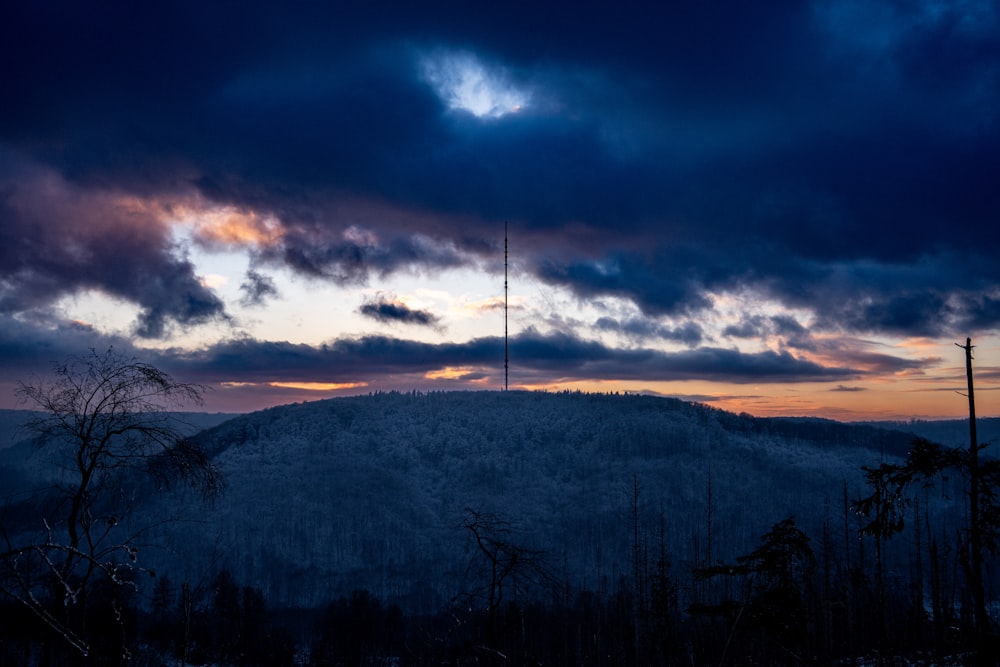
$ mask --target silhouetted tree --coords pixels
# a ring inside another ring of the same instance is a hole
[[[469,565],[470,580],[480,578],[472,573],[485,571],[485,575],[478,586],[466,592],[467,597],[484,599],[487,617],[486,640],[485,648],[489,651],[496,651],[499,637],[497,623],[507,591],[512,590],[516,593],[518,587],[537,587],[542,588],[555,586],[557,581],[550,571],[543,552],[515,543],[511,523],[495,514],[467,509],[464,525],[482,558],[474,558]]]
[[[727,619],[729,626],[728,636],[722,650],[720,663],[725,664],[739,642],[744,651],[758,658],[769,658],[772,664],[802,664],[804,650],[811,649],[815,643],[810,607],[806,598],[815,561],[809,537],[796,526],[794,518],[790,517],[773,526],[761,539],[760,545],[749,554],[739,557],[735,564],[716,565],[698,569],[696,575],[702,578],[725,576],[743,578],[742,599],[694,606],[691,611],[718,615]]]
[[[113,586],[132,586],[139,562],[132,535],[123,534],[131,496],[128,481],[137,474],[150,474],[163,481],[186,479],[210,494],[219,490],[221,479],[205,453],[184,435],[182,426],[167,408],[200,403],[203,391],[199,385],[180,383],[158,368],[110,350],[72,357],[54,368],[54,379],[20,383],[17,393],[24,404],[40,413],[25,425],[35,436],[38,446],[51,452],[53,463],[64,471],[57,485],[58,503],[39,518],[40,532],[23,538],[4,529],[0,557],[2,591],[29,609],[85,656],[90,650],[86,627],[87,596],[95,576],[100,575]]]
[[[403,650],[405,627],[402,611],[398,606],[383,607],[381,601],[365,590],[354,590],[349,597],[339,599],[329,605],[321,619],[317,640],[311,649],[311,666],[322,667],[338,665],[367,666],[395,664]]]
[[[864,468],[871,494],[855,502],[855,509],[869,520],[862,528],[862,533],[875,537],[879,556],[882,541],[902,531],[905,523],[906,509],[915,501],[909,490],[914,484],[929,486],[950,470],[959,472],[965,481],[968,500],[968,523],[966,527],[961,562],[968,582],[972,629],[977,639],[978,658],[983,659],[988,650],[983,643],[992,629],[992,623],[986,609],[983,576],[985,551],[996,552],[1000,542],[1000,497],[997,490],[1000,486],[1000,461],[995,459],[981,460],[978,453],[988,446],[977,441],[973,387],[971,339],[967,339],[965,346],[958,346],[965,350],[968,390],[970,443],[968,449],[952,449],[921,438],[916,439],[902,464],[883,463],[877,468]],[[880,601],[884,596],[884,586],[879,579]],[[881,578],[881,560],[876,574]]]
[[[240,637],[240,589],[229,570],[221,569],[210,585],[211,599],[210,615],[206,619],[211,630],[211,644],[217,657],[226,661],[232,661],[238,656]]]

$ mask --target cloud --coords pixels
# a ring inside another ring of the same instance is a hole
[[[438,50],[421,58],[421,73],[449,108],[470,113],[477,117],[497,118],[507,114],[519,112],[529,101],[530,95],[513,84],[502,70],[491,69],[470,52],[451,52]]]
[[[211,250],[268,247],[279,242],[281,234],[280,223],[272,217],[265,218],[252,211],[240,211],[231,206],[212,207],[202,200],[193,205],[172,205],[166,208],[170,217],[183,220],[190,219],[193,225],[193,237],[196,243]]]
[[[451,244],[438,243],[423,235],[396,236],[385,241],[373,232],[352,226],[343,231],[321,227],[294,227],[287,229],[279,247],[262,251],[260,257],[264,260],[283,264],[308,277],[329,280],[339,285],[366,284],[372,275],[384,276],[400,271],[432,267],[437,270],[460,266],[467,261]]]
[[[648,315],[681,315],[688,314],[710,307],[711,303],[705,294],[697,274],[702,271],[704,267],[681,265],[681,270],[674,272],[661,271],[658,267],[664,265],[677,265],[665,256],[655,263],[630,254],[617,254],[599,260],[560,262],[554,260],[543,263],[538,269],[539,277],[548,282],[568,287],[582,297],[613,295],[630,299]]]
[[[440,318],[426,310],[412,309],[404,303],[381,294],[373,299],[366,302],[359,308],[359,312],[363,315],[381,322],[388,323],[396,322],[431,327],[439,327]]]
[[[92,350],[104,351],[110,347],[127,356],[148,360],[151,352],[136,349],[129,337],[104,334],[84,322],[67,321],[46,310],[36,310],[26,314],[13,315],[0,312],[0,405],[14,408],[14,391],[19,382],[31,383],[40,378],[48,377],[57,364],[64,363],[69,356],[86,354]]]
[[[60,298],[92,290],[134,303],[140,307],[134,334],[144,338],[163,338],[172,325],[191,326],[227,318],[223,302],[196,275],[194,265],[174,247],[167,227],[159,218],[159,213],[124,194],[113,191],[78,188],[48,170],[0,153],[0,312],[17,313],[50,306]]]
[[[769,330],[766,326],[766,321],[764,317],[758,315],[750,316],[744,315],[738,323],[725,326],[722,331],[722,335],[726,337],[745,339],[753,339],[765,335]]]
[[[693,347],[701,343],[703,336],[703,330],[697,323],[688,321],[677,327],[672,328],[661,324],[653,320],[639,317],[620,320],[609,317],[600,317],[595,324],[597,330],[617,332],[634,339],[657,339],[678,342]]]
[[[985,291],[976,291],[957,286],[950,289],[946,286],[948,265],[941,265],[941,287],[924,287],[914,282],[901,282],[888,285],[856,285],[851,295],[846,289],[834,288],[825,294],[818,294],[814,302],[817,313],[816,328],[832,331],[878,332],[895,335],[936,337],[951,335],[956,331],[976,333],[995,329],[1000,323],[1000,299],[996,298],[997,287],[987,287]],[[983,279],[969,275],[967,280],[979,282]]]
[[[200,350],[177,354],[168,361],[173,368],[214,381],[273,382],[295,377],[298,382],[346,382],[390,376],[425,373],[446,368],[464,368],[469,373],[489,370],[501,374],[504,347],[502,337],[482,337],[459,343],[426,343],[382,336],[339,339],[319,346],[237,338]],[[601,378],[617,380],[705,380],[747,383],[837,381],[862,375],[862,371],[847,367],[825,366],[782,352],[745,353],[734,349],[705,348],[669,353],[648,349],[617,349],[566,334],[543,335],[530,330],[509,339],[512,376],[524,382]]]
[[[640,316],[586,323],[637,341],[658,337],[692,347],[676,356],[592,346],[578,339],[518,337],[520,349],[598,373],[629,373],[622,359],[660,369],[663,377],[821,377],[858,371],[919,372],[933,363],[832,348],[823,340],[988,333],[1000,328],[1000,190],[994,186],[1000,171],[1000,24],[990,3],[815,2],[676,6],[565,9],[525,3],[463,10],[399,3],[370,7],[249,5],[240,13],[183,0],[166,7],[84,10],[72,3],[7,3],[0,11],[0,60],[18,64],[5,73],[5,96],[17,103],[0,105],[0,313],[22,317],[50,308],[64,297],[93,291],[137,306],[136,335],[167,340],[173,331],[227,320],[226,308],[176,242],[164,207],[197,201],[199,223],[189,229],[198,250],[244,252],[257,270],[291,269],[300,276],[348,287],[399,276],[430,276],[499,257],[498,230],[508,220],[515,263],[530,279],[567,289],[585,303],[609,296],[632,302]],[[456,368],[482,351],[475,345],[435,348],[386,339],[383,353],[412,353]],[[283,348],[317,362],[372,353],[368,343],[337,341],[327,350]],[[263,305],[275,291],[265,274],[250,272],[241,288],[246,305]],[[699,345],[720,335],[752,350],[755,339],[788,352],[748,353]],[[741,311],[722,321],[719,296],[751,295]],[[430,313],[373,308],[380,321],[413,321]],[[260,343],[265,358],[278,349]]]
[[[908,358],[884,352],[885,346],[868,341],[847,337],[819,337],[810,339],[807,349],[816,357],[834,365],[844,365],[860,369],[869,374],[881,375],[910,374],[920,374],[941,364],[943,360],[938,357]]]
[[[243,294],[241,300],[241,304],[248,307],[263,305],[266,299],[278,296],[279,292],[272,278],[251,269],[246,272],[245,280],[240,284],[240,290]]]

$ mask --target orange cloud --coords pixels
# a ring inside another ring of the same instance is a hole
[[[471,367],[447,367],[440,369],[426,372],[423,376],[427,379],[435,380],[442,379],[452,380],[465,379],[472,375],[477,375],[479,371]],[[474,382],[483,380],[482,378],[470,380]]]
[[[330,391],[359,388],[368,386],[368,382],[329,383],[317,382],[271,382],[266,384],[273,387],[297,389],[312,391]]]
[[[269,387],[293,389],[312,391],[333,391],[367,387],[369,383],[365,382],[331,383],[317,382],[297,382],[293,381],[287,382],[267,382],[263,383],[230,381],[231,382],[219,382],[221,386],[229,388],[252,387]]]
[[[195,213],[194,220],[194,236],[198,241],[207,245],[240,246],[271,246],[276,244],[283,235],[278,221],[272,217],[264,217],[252,212],[242,212],[229,207],[213,211]]]

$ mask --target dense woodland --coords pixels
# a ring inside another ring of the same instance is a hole
[[[116,518],[112,533],[129,534],[132,565],[113,581],[97,580],[84,604],[68,604],[58,589],[46,600],[64,617],[85,616],[90,648],[86,659],[12,595],[1,598],[0,664],[465,665],[568,665],[931,664],[991,663],[993,626],[976,629],[969,589],[968,481],[959,466],[949,474],[927,475],[892,496],[891,477],[923,436],[956,453],[968,445],[967,423],[846,424],[818,419],[762,419],[655,396],[462,391],[457,393],[384,393],[285,406],[241,416],[188,416],[192,440],[220,472],[225,485],[211,498],[187,486],[121,474],[117,488],[128,491],[128,514]],[[54,453],[14,427],[29,414],[11,411],[0,418],[0,433],[9,437],[0,453],[0,526],[8,546],[34,531],[42,536],[60,498],[53,490],[68,473]],[[996,564],[989,555],[984,563],[986,600],[997,600]],[[989,444],[1000,432],[1000,419],[979,419],[980,440]],[[893,522],[876,524],[891,504]],[[1000,618],[991,601],[992,625]]]

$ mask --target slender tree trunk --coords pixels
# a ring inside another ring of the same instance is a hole
[[[640,659],[642,638],[641,631],[643,600],[643,590],[639,517],[639,487],[636,475],[633,479],[632,508],[634,591],[633,611],[635,659],[637,664]]]
[[[707,530],[705,560],[705,566],[711,566],[713,555],[713,490],[712,469],[709,465],[707,476],[706,507],[706,518]]]
[[[875,546],[877,601],[877,643],[878,651],[876,664],[880,667],[886,664],[887,651],[886,638],[886,624],[885,593],[883,569],[883,538],[880,534],[875,536]]]
[[[921,528],[921,506],[920,497],[916,496],[914,503],[914,534],[915,544],[912,559],[913,563],[912,584],[912,603],[913,607],[911,611],[912,621],[908,629],[910,646],[918,647],[926,643],[924,616],[924,581],[923,542]]]
[[[496,648],[495,639],[495,627],[496,607],[498,603],[498,565],[496,557],[491,558],[491,577],[488,606],[487,640],[487,644],[490,649]]]
[[[965,350],[967,384],[969,411],[969,492],[969,534],[970,562],[969,583],[973,606],[973,622],[978,639],[990,630],[990,621],[985,604],[985,593],[983,579],[983,541],[981,529],[980,504],[981,483],[978,456],[979,447],[976,421],[972,362],[973,360],[971,338],[967,338],[966,345],[961,347]]]
[[[929,547],[929,551],[932,605],[933,611],[933,624],[935,632],[935,643],[941,641],[944,635],[945,619],[941,587],[940,562],[940,558],[936,538],[931,540]]]
[[[851,514],[847,483],[846,478],[843,482],[844,550],[844,582],[845,644],[844,648],[847,655],[853,655],[853,639],[855,635],[854,582],[854,575],[852,566],[851,549],[852,532],[850,526]]]
[[[822,644],[823,652],[827,657],[831,654],[833,630],[833,590],[832,559],[834,550],[829,511],[829,503],[825,503],[824,518],[822,526],[822,548],[823,592],[820,607],[822,618]]]
[[[186,580],[182,585],[181,594],[181,609],[183,629],[182,632],[183,637],[182,641],[181,660],[182,665],[188,665],[189,648],[191,643],[190,633],[191,631],[191,621],[193,606],[189,584]]]
[[[851,544],[852,533],[850,529],[850,523],[851,515],[847,484],[846,478],[843,482],[843,500],[844,522],[844,531],[845,569],[849,574],[852,568],[850,543]]]

